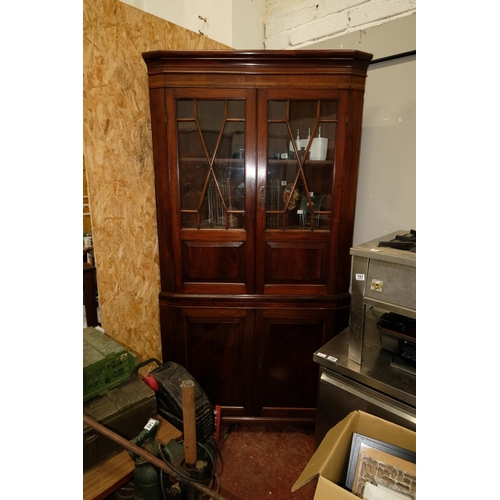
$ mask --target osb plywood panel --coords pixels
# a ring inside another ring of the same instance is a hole
[[[90,212],[88,204],[88,195],[87,180],[85,162],[85,158],[83,158],[83,231],[87,234],[92,234],[91,219]]]
[[[153,357],[162,359],[160,336],[158,296],[160,287],[151,132],[147,70],[141,54],[146,51],[165,49],[173,50],[228,49],[219,43],[115,0],[84,0],[84,149],[100,304],[102,325],[107,334],[138,355],[140,361]]]

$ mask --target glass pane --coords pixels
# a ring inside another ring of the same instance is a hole
[[[286,226],[293,225],[298,225],[297,210],[303,183],[300,176],[295,184],[295,181],[300,169],[296,160],[278,160],[269,162],[267,185],[267,209],[268,211],[267,224],[269,228],[282,228],[284,222]]]
[[[225,214],[224,205],[222,202],[219,192],[220,188],[216,182],[214,177],[210,176],[208,187],[204,201],[202,211],[202,215],[201,228],[221,228],[225,227]]]
[[[178,118],[178,154],[182,228],[217,228],[221,229],[244,228],[245,188],[245,176],[244,155],[245,141],[244,100],[178,100],[177,104]]]
[[[318,124],[317,132],[311,143],[309,154],[309,159],[315,161],[334,160],[334,151],[336,131],[336,122],[326,122],[320,121]]]
[[[286,121],[286,109],[287,101],[269,101],[269,120],[279,120]]]
[[[239,185],[233,185],[230,178],[223,177],[219,174],[217,177],[211,176],[208,185],[206,195],[203,202],[201,213],[201,228],[227,229],[244,227],[244,220],[243,213],[235,211],[234,205],[237,205],[236,194]]]
[[[331,200],[331,188],[333,181],[333,170],[330,164],[321,162],[306,161],[303,172],[307,187],[301,194],[301,200],[298,212],[300,225],[323,229],[328,229],[330,224]]]
[[[180,215],[182,215],[182,227],[185,228],[196,228],[197,226],[197,213],[186,213],[184,212]]]
[[[181,210],[197,210],[202,198],[203,187],[209,172],[209,167],[207,163],[197,162],[180,158],[179,161],[179,176],[181,200]]]
[[[269,176],[267,184],[267,228],[278,228],[282,227],[282,218],[283,204],[281,196],[282,192],[280,181]]]
[[[291,138],[286,123],[269,123],[268,157],[270,159],[283,159],[288,158],[288,153],[290,150]]]
[[[337,101],[306,100],[308,101],[269,101],[268,133],[267,216],[267,229],[307,229],[311,230],[318,229],[328,230],[330,226],[331,212],[331,195],[333,191],[334,152],[337,114]]]
[[[321,101],[321,105],[320,118],[322,120],[337,120],[337,102],[335,101]]]
[[[220,159],[223,158],[244,158],[244,122],[226,122],[222,136],[216,154],[216,158]]]
[[[217,192],[218,197],[222,196],[223,218],[227,212],[228,216],[227,224],[229,228],[241,227],[242,219],[238,219],[236,211],[244,211],[244,167],[243,162],[233,162],[217,162],[214,167],[215,177],[220,190],[220,194]],[[225,225],[227,221],[220,222]]]
[[[317,123],[318,109],[318,101],[294,101],[290,103],[290,126],[294,135],[299,151],[303,149],[305,151],[308,147],[310,136],[315,134],[315,127]]]
[[[224,107],[225,103],[222,99],[217,101],[197,101],[197,120],[202,133],[205,145],[210,158],[212,158],[215,152],[220,133],[224,124]]]
[[[192,100],[178,100],[177,103],[177,115],[179,119],[188,118],[194,119],[194,101]]]
[[[244,101],[242,100],[230,100],[228,101],[227,102],[227,115],[229,119],[244,119]]]
[[[194,121],[189,121],[185,122],[178,122],[178,150],[180,158],[206,158],[205,152],[201,138]]]

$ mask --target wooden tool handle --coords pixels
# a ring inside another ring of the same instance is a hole
[[[184,431],[184,449],[186,468],[194,468],[197,458],[196,435],[196,420],[195,397],[195,386],[193,380],[186,380],[182,382],[183,423]]]
[[[151,453],[120,436],[93,419],[90,416],[83,414],[83,422],[98,432],[124,447],[126,450],[146,460],[182,483],[186,483],[201,492],[209,498],[213,500],[228,500],[216,491],[209,488],[200,483],[193,482],[180,476],[177,472],[172,469],[162,460]]]

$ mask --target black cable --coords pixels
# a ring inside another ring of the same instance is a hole
[[[390,61],[402,58],[413,55],[416,55],[416,50],[406,52],[392,55],[379,58],[380,59],[373,60],[370,62],[370,66],[374,64],[377,64],[383,62]]]
[[[170,421],[170,419],[174,420],[179,424],[183,425],[183,420],[177,417],[166,410],[165,407],[164,403],[160,401],[158,405],[158,409],[161,416],[167,420]],[[171,421],[172,425],[175,425],[172,423]]]
[[[152,362],[154,362],[159,366],[161,366],[161,362],[158,359],[154,358],[150,358],[137,365],[133,371],[133,373],[135,373],[137,374],[140,368],[142,368]]]
[[[210,450],[205,445],[200,442],[197,442],[197,444],[203,448],[209,457],[211,462],[212,468],[212,474],[210,478],[211,481],[215,476],[215,470],[216,468],[215,459]]]
[[[163,479],[163,475],[164,471],[160,469],[160,482],[162,494],[163,500],[168,500],[166,496]]]

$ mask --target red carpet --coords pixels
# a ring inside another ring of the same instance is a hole
[[[310,426],[293,425],[283,426],[253,425],[222,426],[219,448],[222,459],[218,460],[217,472],[220,482],[220,494],[228,500],[313,500],[317,481],[312,481],[294,493],[290,492],[292,486],[314,453],[314,428]]]

